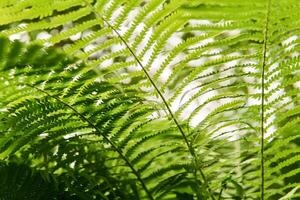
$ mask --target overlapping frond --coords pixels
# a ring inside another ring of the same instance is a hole
[[[96,198],[96,193],[109,199],[113,195],[127,199],[134,198],[123,194],[115,194],[107,193],[108,189],[122,191],[121,187],[127,188],[129,196],[134,193],[132,186],[125,185],[127,181],[132,180],[141,198],[154,198],[155,196],[170,195],[161,188],[166,181],[171,181],[173,177],[180,177],[180,181],[189,180],[192,173],[191,161],[188,157],[188,150],[175,126],[166,120],[151,117],[154,113],[156,106],[143,97],[143,92],[129,84],[113,84],[100,79],[101,71],[96,72],[88,66],[73,58],[69,58],[63,54],[51,48],[43,48],[35,44],[25,48],[19,41],[11,42],[3,38],[3,59],[12,53],[17,59],[12,63],[4,61],[4,66],[1,71],[2,86],[6,90],[1,97],[1,106],[2,110],[1,119],[1,159],[8,159],[12,156],[22,160],[30,160],[30,165],[35,168],[52,174],[56,174],[59,178],[65,174],[83,177],[91,173],[90,178],[95,180],[94,187],[98,187],[102,184],[115,184],[103,191],[91,188],[90,184],[84,186],[86,191],[93,191],[91,198]],[[75,192],[74,184],[71,184],[71,190]],[[118,178],[122,183],[117,183]]]
[[[299,125],[299,29],[298,10],[300,6],[297,0],[264,1],[214,0],[196,1],[174,0],[168,1],[152,0],[146,1],[102,0],[25,0],[21,1],[1,1],[0,34],[3,38],[0,42],[1,83],[0,101],[1,117],[0,157],[6,159],[14,156],[31,161],[31,166],[60,176],[70,174],[70,190],[77,190],[71,176],[78,176],[92,182],[85,184],[83,194],[92,191],[88,198],[95,198],[99,195],[104,199],[120,198],[127,199],[193,199],[251,198],[272,199],[299,197],[299,140],[297,136]],[[18,40],[29,44],[25,47]]]

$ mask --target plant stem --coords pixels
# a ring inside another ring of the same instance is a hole
[[[188,140],[186,135],[175,116],[172,111],[166,100],[156,84],[147,71],[138,57],[128,43],[114,26],[109,22],[100,14],[99,14],[91,4],[91,3],[86,0],[84,0],[88,6],[90,6],[96,16],[104,22],[107,26],[113,30],[113,31],[118,37],[126,47],[139,65],[149,81],[154,88],[158,95],[160,97],[164,104],[170,116],[176,125],[184,140],[192,157],[193,157],[195,165],[196,172],[199,165],[199,162],[192,146]],[[199,171],[204,183],[204,185],[207,189],[210,196],[212,200],[216,200],[215,199],[209,186],[206,178],[202,170],[200,168]]]
[[[95,125],[87,118],[82,114],[78,111],[72,106],[60,99],[60,98],[53,96],[47,92],[37,87],[30,85],[26,84],[26,86],[33,88],[47,95],[47,96],[52,98],[64,105],[65,107],[70,109],[71,110],[84,122],[88,123],[90,127],[91,127],[97,131],[112,147],[120,156],[126,163],[132,171],[133,173],[137,178],[138,179],[150,200],[154,200],[154,197],[153,199],[152,195],[148,189],[140,174],[134,167],[122,152],[122,150],[118,148],[116,144],[112,141]]]
[[[268,0],[267,7],[266,17],[266,21],[264,31],[264,38],[262,55],[262,65],[261,84],[261,131],[261,141],[260,139],[261,147],[260,151],[261,165],[261,196],[260,194],[261,200],[264,200],[264,134],[265,130],[264,128],[265,118],[264,114],[265,104],[265,71],[267,59],[266,60],[267,54],[267,45],[269,25],[269,21],[271,4],[271,0]]]

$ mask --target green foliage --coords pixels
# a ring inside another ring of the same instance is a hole
[[[0,199],[19,199],[18,195],[31,199],[51,198],[56,199],[253,199],[296,199],[300,197],[299,180],[300,167],[299,140],[299,29],[298,11],[300,6],[297,0],[258,0],[252,1],[230,0],[173,0],[169,1],[151,0],[146,1],[100,0],[6,0],[0,2],[0,159],[7,164],[0,165],[0,174],[6,174],[7,178],[0,179],[6,186],[20,188],[13,197],[7,194],[8,188],[0,189]],[[32,190],[26,187],[25,182],[33,185]],[[36,192],[42,184],[43,190]]]
[[[0,199],[6,200],[27,199],[45,199],[49,200],[64,199],[80,199],[80,198],[70,194],[70,192],[64,192],[62,187],[66,187],[58,184],[55,179],[51,175],[40,172],[36,172],[31,169],[26,165],[12,162],[8,164],[1,163],[0,166],[1,184],[0,195]]]

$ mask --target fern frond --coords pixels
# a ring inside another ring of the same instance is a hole
[[[29,0],[21,1],[11,0],[0,2],[1,19],[0,44],[0,158],[9,162],[25,159],[31,167],[65,179],[64,187],[73,194],[88,199],[183,199],[221,199],[225,198],[274,199],[297,198],[299,194],[297,178],[299,174],[299,65],[299,2],[295,0],[242,1],[238,0],[193,0],[188,2],[184,0],[151,0],[147,1],[103,0],[47,0],[43,1]],[[78,189],[76,175],[83,183],[83,189]],[[100,162],[103,171],[96,171]],[[92,194],[86,197],[84,192]]]

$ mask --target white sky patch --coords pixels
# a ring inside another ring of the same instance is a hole
[[[74,132],[66,135],[62,137],[67,140],[68,139],[82,135],[86,134],[87,133],[89,132],[87,131],[77,131],[79,132]]]
[[[137,47],[136,51],[137,55],[142,56],[144,55],[140,55],[146,46],[148,41],[149,41],[150,38],[153,33],[153,29],[151,28],[149,29],[148,30],[144,36],[142,40],[137,46]],[[138,35],[132,34],[132,38],[131,36],[130,41],[133,41],[131,42],[135,41],[135,37]],[[142,23],[140,26],[141,30],[142,29],[144,25]]]
[[[215,90],[205,93],[205,95],[198,96],[194,101],[193,99],[193,103],[188,106],[184,111],[185,115],[188,116],[199,106],[201,105],[201,108],[193,118],[192,117],[191,124],[196,125],[198,124],[205,119],[205,118],[218,104],[218,103],[214,101],[204,105],[205,101],[206,101],[214,96],[218,94]],[[188,98],[192,96],[192,94],[188,96]],[[195,93],[198,91],[196,90],[193,92]]]
[[[43,40],[48,39],[52,37],[52,35],[45,31],[42,32],[41,32],[37,35],[36,39],[38,39]]]
[[[148,63],[149,59],[153,52],[153,48],[149,48],[147,52],[146,50],[146,52],[143,56],[142,59],[142,63],[145,67]]]
[[[177,110],[184,104],[188,101],[197,90],[191,90],[197,86],[195,82],[191,82],[193,83],[188,84],[183,90],[181,94],[181,95],[178,96],[174,101],[172,105],[173,110]],[[184,116],[182,117],[186,117],[188,116]]]
[[[127,24],[121,24],[120,28],[117,30],[119,34],[124,35],[127,31],[129,28]]]
[[[0,112],[7,112],[9,110],[6,108],[0,108]]]
[[[224,64],[225,67],[231,67],[236,66],[239,62],[239,60],[232,60],[234,61],[230,61]]]
[[[92,35],[93,33],[93,31],[89,30],[87,30],[82,33],[82,38],[88,37]]]
[[[239,64],[244,64],[249,66],[245,66],[242,68],[242,72],[243,71],[247,73],[248,72],[253,73],[257,73],[258,71],[258,69],[256,69],[256,65],[259,64],[255,61],[245,61],[247,62],[242,62]]]
[[[266,138],[267,138],[271,136],[271,135],[277,131],[277,128],[275,126],[271,126],[266,130],[265,137]],[[270,139],[272,139],[271,137]]]
[[[75,165],[76,161],[73,161],[73,162],[69,164],[70,168],[74,169],[75,167]]]
[[[224,50],[221,48],[213,48],[215,49],[210,49],[204,52],[206,54],[218,54],[222,52]]]
[[[70,39],[73,41],[75,41],[81,38],[82,34],[81,32],[75,34],[71,36],[70,35]]]
[[[96,45],[92,44],[90,44],[85,47],[84,48],[84,52],[87,52],[91,51],[96,48]]]
[[[145,24],[143,23],[139,23],[136,27],[132,35],[132,39],[136,38],[135,37],[135,35],[137,35],[143,31],[145,27]],[[153,31],[151,28],[147,30],[151,30],[150,32],[151,34],[151,31]]]
[[[132,25],[133,21],[133,18],[134,20],[139,13],[140,13],[141,9],[142,8],[135,8],[129,12],[128,15],[127,19],[124,23],[129,27]]]
[[[154,75],[155,73],[160,67],[165,57],[166,56],[160,55],[158,55],[153,62],[150,67],[151,67],[149,71],[150,75]],[[169,75],[165,73],[164,75]],[[147,64],[149,64],[148,62]]]
[[[266,126],[267,126],[271,124],[276,118],[276,116],[274,115],[271,116],[266,119],[265,127]]]
[[[117,8],[113,13],[109,21],[110,21],[111,24],[115,24],[114,23],[121,14],[122,14],[123,8],[122,6],[121,6]]]
[[[124,84],[129,84],[131,82],[131,78],[125,78],[127,79],[122,79],[120,82]]]
[[[291,51],[293,48],[299,46],[296,44],[292,44],[288,46],[285,50],[285,52]]]
[[[169,66],[173,66],[178,63],[185,58],[186,54],[184,53],[180,53],[176,56],[175,56],[169,64]]]
[[[44,138],[48,137],[50,135],[47,133],[42,133],[38,135],[39,137]]]
[[[101,69],[102,68],[106,68],[112,65],[113,63],[113,59],[108,59],[106,60],[105,60],[99,65]]]
[[[165,48],[167,50],[171,50],[176,46],[180,44],[182,42],[181,35],[177,33],[178,34],[174,34],[168,39],[167,44]]]
[[[247,106],[260,105],[261,104],[261,100],[258,98],[248,97],[247,100],[246,104]],[[249,92],[253,94],[255,90],[253,88],[252,91]],[[255,92],[259,94],[260,93],[260,89],[259,92]],[[250,90],[251,90],[251,88],[247,88]]]
[[[199,48],[204,46],[208,44],[213,42],[215,40],[212,38],[209,38],[205,39],[200,42],[198,42],[198,43],[191,46],[189,47],[192,48]]]
[[[21,42],[28,43],[29,43],[30,39],[29,35],[27,34],[29,33],[23,32],[15,34],[9,36],[9,38],[11,41],[18,40]]]
[[[191,119],[190,124],[193,128],[194,127],[200,124],[213,110],[213,108],[216,106],[211,105],[207,104],[209,105],[204,106],[204,108],[202,108],[200,112],[199,112]],[[190,110],[193,110],[191,107]]]
[[[166,68],[165,68],[159,78],[160,81],[164,83],[167,81],[172,72],[172,70],[168,67]]]
[[[212,22],[208,20],[189,20],[189,23],[192,25],[207,25],[212,24]]]
[[[199,59],[189,61],[188,64],[189,66],[194,67],[198,67],[198,66],[203,64],[204,63],[208,60],[206,57],[199,57]]]
[[[186,86],[185,87],[182,92],[181,95],[178,96],[174,101],[173,105],[175,110],[176,110],[182,106],[196,93],[197,93],[198,90],[193,88],[196,88],[197,86],[196,82],[193,82],[191,83]],[[187,116],[182,116],[185,117]]]
[[[102,99],[98,99],[96,102],[96,106],[98,106],[102,104],[103,103],[104,103]]]
[[[272,82],[269,87],[266,91],[267,92],[268,92],[279,87],[280,87],[281,83],[278,81],[274,81],[276,82]],[[282,89],[281,91],[283,92]]]
[[[135,65],[131,65],[127,67],[127,70],[131,72],[137,71],[140,70],[140,66]],[[125,60],[128,61],[130,60]]]
[[[300,81],[296,81],[298,82],[294,83],[294,87],[299,88],[300,88]]]
[[[283,45],[287,46],[288,45],[297,39],[298,39],[298,36],[294,35],[295,36],[292,36],[282,42]]]
[[[198,105],[198,103],[194,101],[182,112],[182,113],[180,117],[183,119],[187,119],[194,110],[194,107],[195,109]]]
[[[230,78],[230,79],[225,80],[219,83],[220,86],[226,86],[234,83],[235,81],[235,79],[234,78]]]
[[[231,36],[235,36],[240,34],[242,32],[239,30],[229,30],[231,31],[226,31],[227,34]]]
[[[125,48],[124,45],[120,44],[116,44],[111,47],[112,52],[116,52],[124,49]]]
[[[274,71],[278,71],[276,70],[279,66],[279,63],[275,63],[271,65],[269,69],[270,72]]]
[[[75,75],[72,80],[72,82],[74,82],[78,81],[81,77],[83,75],[79,74],[77,75]]]

